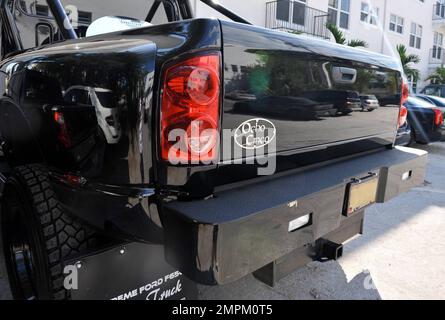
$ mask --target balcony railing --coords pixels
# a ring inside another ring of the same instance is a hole
[[[443,47],[438,46],[434,46],[433,49],[430,49],[429,57],[429,61],[430,65],[436,65],[438,66],[444,64],[445,66],[445,52]]]
[[[433,21],[436,22],[444,22],[445,24],[445,4],[438,3],[433,6]]]
[[[266,27],[268,28],[307,34],[318,37],[328,39],[330,38],[330,33],[326,27],[328,20],[328,13],[323,11],[312,8],[307,6],[303,3],[296,1],[278,0],[280,1],[271,1],[266,4]]]

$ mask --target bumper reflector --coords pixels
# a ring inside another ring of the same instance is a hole
[[[307,215],[300,217],[289,222],[289,224],[288,231],[291,232],[295,231],[299,229],[304,226],[308,225],[310,222],[311,214],[307,214]]]

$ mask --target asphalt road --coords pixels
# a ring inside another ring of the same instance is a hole
[[[346,244],[343,258],[339,262],[312,263],[278,282],[273,289],[249,276],[233,284],[217,287],[209,287],[199,286],[200,299],[374,299],[445,299],[445,273],[443,269],[445,262],[445,244],[443,240],[445,229],[445,142],[428,146],[415,146],[430,151],[427,179],[424,185],[385,204],[372,206],[367,212],[364,235]],[[10,295],[2,258],[0,258],[0,299],[9,299]]]

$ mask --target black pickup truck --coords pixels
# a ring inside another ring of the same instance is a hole
[[[342,243],[362,233],[365,208],[374,203],[383,203],[424,182],[427,152],[394,146],[398,125],[406,121],[399,109],[409,94],[398,62],[393,58],[316,39],[255,26],[213,1],[202,1],[234,21],[194,17],[188,0],[147,1],[147,8],[136,9],[131,19],[116,11],[109,16],[110,6],[93,6],[94,0],[75,5],[60,0],[34,1],[1,0],[0,124],[1,154],[1,213],[4,250],[12,292],[19,299],[57,299],[72,298],[128,299],[179,298],[192,284],[218,285],[233,282],[249,274],[270,285],[311,260],[326,261],[342,257]],[[362,112],[348,97],[370,95],[378,98],[379,106],[374,112]],[[87,6],[106,9],[84,18]],[[161,14],[167,21],[151,24]],[[78,278],[69,278],[75,272],[68,267],[75,266]],[[335,92],[335,102],[325,98]]]

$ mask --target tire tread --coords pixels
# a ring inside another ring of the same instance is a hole
[[[81,222],[65,213],[57,200],[49,182],[48,172],[44,166],[37,164],[15,167],[17,173],[21,176],[32,197],[32,205],[37,215],[36,220],[40,223],[40,227],[45,243],[45,247],[48,260],[54,299],[67,299],[69,295],[63,286],[64,273],[63,275],[64,261],[73,256],[81,253],[90,247],[89,244],[94,242],[95,234],[93,229],[81,223]]]

